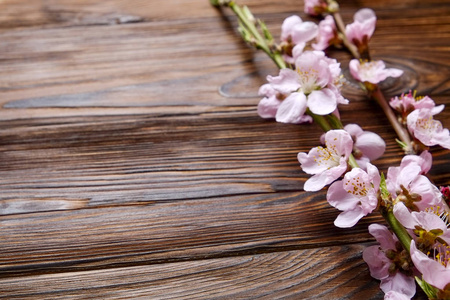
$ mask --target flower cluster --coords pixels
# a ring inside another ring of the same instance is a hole
[[[415,97],[411,91],[407,94],[403,94],[399,97],[392,98],[390,102],[390,106],[397,111],[402,122],[402,123],[406,125],[408,130],[415,140],[415,146],[418,148],[439,145],[450,150],[450,134],[448,129],[443,128],[441,122],[434,120],[433,116],[439,113],[444,109],[444,105],[436,106],[435,102],[428,96],[422,97]]]
[[[450,240],[450,231],[448,227],[448,214],[442,195],[437,187],[433,185],[425,175],[431,167],[431,153],[423,152],[420,156],[410,155],[404,157],[399,167],[389,167],[385,185],[380,185],[380,189],[386,189],[380,194],[379,201],[391,205],[394,217],[408,233],[412,239],[405,246],[401,245],[396,236],[391,233],[387,227],[377,224],[369,225],[369,231],[381,245],[368,247],[364,250],[363,257],[369,267],[371,275],[375,278],[381,280],[380,288],[386,293],[393,292],[409,299],[415,294],[414,276],[423,276],[423,280],[430,286],[429,290],[440,297],[449,292],[445,285],[450,282],[450,272],[441,272],[442,267],[447,267],[447,261],[443,258],[448,256],[448,244]],[[438,268],[434,266],[436,261],[444,264]],[[434,276],[439,273],[440,282],[436,282]],[[444,280],[445,284],[441,284]]]
[[[264,97],[260,102],[258,106],[258,112],[261,117],[266,118],[276,118],[277,122],[290,123],[296,123],[311,122],[312,118],[307,115],[307,111],[317,115],[326,115],[335,112],[338,104],[345,104],[349,102],[339,93],[340,85],[340,67],[336,60],[332,59],[326,57],[324,52],[320,51],[306,51],[295,57],[294,70],[289,68],[281,69],[278,76],[268,76],[267,80],[269,83],[262,86],[259,92]]]
[[[389,227],[379,224],[371,224],[367,230],[380,243],[364,249],[363,255],[372,276],[380,281],[380,287],[385,293],[385,299],[409,299],[415,295],[416,282],[431,299],[450,299],[450,230],[448,202],[450,198],[450,187],[437,188],[429,179],[428,173],[432,167],[432,156],[429,146],[440,146],[450,149],[450,133],[433,117],[444,109],[444,105],[437,105],[429,96],[417,97],[412,91],[393,98],[388,102],[377,85],[389,77],[396,78],[402,76],[403,71],[396,68],[387,68],[383,60],[373,60],[370,55],[369,42],[375,31],[377,18],[373,10],[366,8],[356,11],[352,23],[345,25],[339,14],[339,5],[333,0],[305,0],[304,13],[323,18],[317,25],[313,22],[303,20],[298,16],[289,16],[282,24],[279,44],[275,43],[263,22],[254,18],[247,8],[242,9],[232,1],[221,0],[234,10],[240,19],[240,31],[244,39],[252,45],[266,52],[281,70],[276,76],[267,76],[267,83],[260,87],[259,94],[262,98],[256,110],[262,118],[274,119],[278,122],[298,124],[315,122],[326,132],[320,137],[321,144],[307,152],[300,152],[297,157],[302,170],[312,176],[304,182],[304,191],[315,192],[329,186],[326,195],[328,203],[340,211],[334,222],[335,226],[345,228],[354,226],[362,218],[374,212],[380,212]],[[325,52],[329,46],[348,50],[353,57],[349,64],[350,73],[365,92],[379,104],[398,136],[398,142],[406,154],[398,166],[388,167],[386,175],[377,168],[374,161],[382,156],[386,147],[384,140],[374,132],[366,131],[356,124],[342,125],[338,105],[350,103],[340,92],[345,80],[341,74],[341,65],[336,59],[328,57]],[[260,24],[264,38],[257,32],[255,24]]]

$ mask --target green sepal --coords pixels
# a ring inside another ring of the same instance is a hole
[[[244,15],[248,21],[254,24],[256,24],[256,20],[254,16],[248,7],[248,6],[243,5],[245,6],[242,7],[242,11]]]
[[[439,290],[436,288],[432,286],[425,281],[420,279],[416,276],[415,279],[418,284],[424,292],[428,297],[430,299],[438,299],[438,294]]]
[[[270,43],[273,42],[273,37],[269,30],[264,22],[259,19],[258,18],[258,23],[261,28],[262,31],[266,40]]]
[[[210,4],[217,7],[221,6],[225,6],[229,5],[231,1],[229,0],[210,0]]]
[[[381,172],[381,177],[379,189],[381,193],[381,198],[386,202],[384,203],[389,203],[390,201],[390,194],[387,188],[386,179],[383,172],[382,174]]]
[[[242,37],[245,42],[250,42],[251,35],[247,29],[245,27],[239,19],[239,24],[238,28],[237,28]]]
[[[401,147],[402,151],[403,150],[409,149],[409,145],[404,142],[400,141],[402,140],[396,139],[397,144]]]

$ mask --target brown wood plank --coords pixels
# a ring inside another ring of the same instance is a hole
[[[287,125],[262,120],[253,113],[239,114],[231,112],[220,115],[155,118],[122,116],[118,117],[99,117],[94,120],[87,118],[22,120],[5,122],[0,143],[0,185],[2,192],[0,196],[0,213],[6,214],[126,204],[136,204],[156,201],[181,200],[251,194],[272,193],[287,191],[302,191],[304,181],[310,176],[301,172],[296,156],[299,151],[307,151],[318,144],[320,131],[316,125]],[[361,120],[360,125],[382,135],[388,143],[388,148],[384,157],[375,162],[382,171],[386,172],[388,166],[398,164],[400,160],[399,149],[390,128],[386,126],[382,115],[378,112],[377,117]],[[449,158],[448,152],[437,148],[433,152],[436,164],[431,172],[439,185],[449,182],[447,170],[438,163]],[[351,113],[368,114],[371,107],[370,103],[362,103],[362,111],[355,110]]]
[[[257,101],[257,87],[263,82],[266,75],[277,71],[261,53],[256,54],[242,43],[234,28],[236,20],[230,16],[231,24],[220,18],[218,12],[202,1],[192,3],[193,10],[207,7],[211,14],[202,18],[182,19],[179,12],[173,12],[180,20],[145,22],[115,26],[96,25],[68,27],[33,27],[24,29],[3,31],[0,35],[3,41],[0,45],[0,89],[2,93],[0,119],[74,115],[133,114],[202,113],[206,111],[215,111],[218,106],[246,106],[254,108]],[[448,45],[442,43],[450,36],[450,25],[446,23],[449,5],[444,2],[439,6],[429,6],[422,9],[420,15],[416,13],[417,8],[381,11],[378,29],[371,43],[374,57],[384,59],[408,70],[409,77],[388,91],[390,95],[414,88],[424,92],[437,94],[448,87]],[[275,35],[279,34],[279,24],[288,13],[279,13],[275,11],[261,15],[266,18]],[[352,13],[346,17],[350,18],[355,9],[346,7],[346,12]],[[204,40],[211,41],[211,47],[204,47]],[[223,92],[221,96],[217,91],[221,86]],[[266,6],[255,5],[258,10]],[[401,13],[402,18],[394,17]],[[439,30],[434,29],[439,23]],[[77,5],[73,2],[69,7]],[[102,12],[103,5],[98,8]]]
[[[45,274],[20,278],[8,278],[0,279],[0,295],[7,295],[9,299],[25,299],[42,298],[61,299],[69,297],[73,299],[96,298],[121,299],[129,298],[166,299],[276,299],[363,299],[382,299],[382,294],[378,286],[379,282],[371,279],[367,267],[361,257],[363,246],[357,245],[292,251],[193,261],[160,264],[90,271],[71,272],[58,274]]]
[[[2,216],[0,236],[1,243],[0,262],[0,277],[50,272],[105,268],[179,260],[226,256],[250,253],[261,253],[277,249],[301,249],[370,241],[371,237],[367,232],[368,221],[380,220],[377,216],[369,217],[351,230],[335,229],[332,223],[337,214],[320,195],[314,194],[307,197],[302,192],[292,193],[284,193],[241,196],[200,200],[149,203],[141,205],[123,206]]]
[[[175,0],[158,1],[134,0],[110,0],[106,1],[86,0],[36,0],[31,2],[24,0],[3,0],[0,4],[0,29],[36,27],[57,27],[99,25],[112,25],[142,22],[164,21],[183,18],[188,19],[197,19],[203,17],[215,16],[215,12],[208,5],[208,0],[186,0],[182,2]],[[437,0],[422,1],[418,0],[398,1],[378,1],[364,0],[357,3],[360,7],[372,7],[379,11],[384,9],[395,10],[412,10],[434,8],[444,5],[449,1]],[[249,6],[256,14],[263,14],[268,12],[297,13],[302,14],[302,3],[298,1],[287,1],[280,5],[278,1],[268,0],[244,0],[238,2]],[[346,13],[356,6],[353,0],[340,0],[341,10]],[[385,7],[387,2],[389,6]]]

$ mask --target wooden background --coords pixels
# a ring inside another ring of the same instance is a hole
[[[333,222],[339,212],[326,203],[325,192],[307,193],[301,189],[307,177],[299,168],[295,155],[317,145],[321,130],[315,125],[289,125],[261,119],[256,115],[257,91],[267,74],[277,74],[277,69],[263,54],[254,51],[242,42],[236,30],[237,21],[228,9],[221,11],[210,6],[208,0],[32,0],[0,0],[0,299],[112,298],[173,299],[383,299],[378,282],[371,278],[360,253],[373,240],[366,230],[369,223],[382,220],[376,213],[349,230],[334,228]],[[346,0],[340,2],[344,21],[349,22],[357,8],[372,7],[378,15],[378,26],[370,44],[373,56],[406,71],[402,79],[386,81],[383,89],[389,97],[413,89],[430,96],[439,104],[450,104],[450,0]],[[387,152],[375,164],[383,171],[400,161],[401,153],[381,111],[350,82],[344,90],[352,104],[341,108],[343,123],[358,122],[364,129],[378,132],[387,142]],[[282,19],[296,13],[306,20],[302,1],[242,0],[258,17],[262,18],[278,38]],[[435,163],[430,175],[437,185],[450,184],[450,151],[432,148]],[[341,60],[344,73],[348,75],[348,53],[335,51],[329,54]],[[449,108],[437,117],[450,128]]]

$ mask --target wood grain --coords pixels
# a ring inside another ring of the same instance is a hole
[[[14,276],[20,274],[67,271],[99,267],[132,265],[144,262],[153,263],[170,260],[197,259],[203,257],[229,256],[252,252],[261,253],[276,249],[302,249],[314,247],[326,247],[330,245],[363,242],[372,240],[367,231],[368,222],[377,218],[369,218],[351,230],[335,229],[332,223],[337,214],[318,196],[306,198],[299,193],[279,193],[275,194],[242,196],[162,203],[148,203],[144,205],[122,206],[92,209],[4,216],[2,220],[1,240],[4,241],[0,258],[0,276]]]
[[[170,263],[103,270],[72,272],[74,273],[48,274],[18,278],[0,279],[0,290],[11,298],[32,299],[36,294],[43,298],[62,299],[67,297],[78,299],[104,297],[118,299],[128,298],[131,294],[134,298],[181,299],[272,299],[276,298],[291,299],[343,299],[363,297],[370,299],[382,297],[382,293],[379,289],[378,282],[370,280],[367,268],[360,255],[363,246],[344,246],[340,247],[331,247],[324,251],[318,248],[309,250],[281,252],[204,260]],[[359,284],[364,281],[368,283]],[[25,292],[23,286],[27,287]]]
[[[368,223],[382,221],[377,214],[367,217],[351,230],[336,229],[332,224],[338,213],[326,203],[326,191],[306,194],[302,189],[307,175],[301,172],[295,155],[317,145],[321,132],[316,125],[295,126],[260,119],[256,113],[257,91],[267,75],[278,72],[269,60],[243,43],[236,31],[236,18],[227,10],[220,11],[209,6],[206,0],[167,1],[117,0],[52,0],[40,1],[4,0],[0,3],[0,248],[0,298],[62,298],[247,299],[251,298],[274,299],[383,299],[376,280],[371,279],[360,253],[373,239],[367,232]],[[387,96],[393,96],[415,88],[419,94],[428,94],[440,104],[449,104],[450,1],[429,0],[362,1],[342,0],[340,4],[343,18],[348,23],[357,9],[366,6],[374,8],[378,17],[377,30],[370,43],[373,56],[405,71],[403,78],[387,80],[382,86]],[[343,123],[357,122],[366,129],[379,133],[387,142],[386,154],[374,163],[383,171],[400,162],[401,155],[393,134],[377,105],[366,99],[350,76],[347,65],[350,58],[346,52],[330,51],[330,55],[339,58],[347,83],[343,92],[352,104],[340,109]],[[302,2],[296,1],[248,0],[239,2],[248,5],[257,16],[263,18],[277,38],[282,19],[299,13],[304,20],[314,20],[301,12]],[[434,161],[431,177],[439,185],[450,185],[449,152],[436,147],[432,149]],[[448,108],[437,117],[450,128],[450,112]]]

